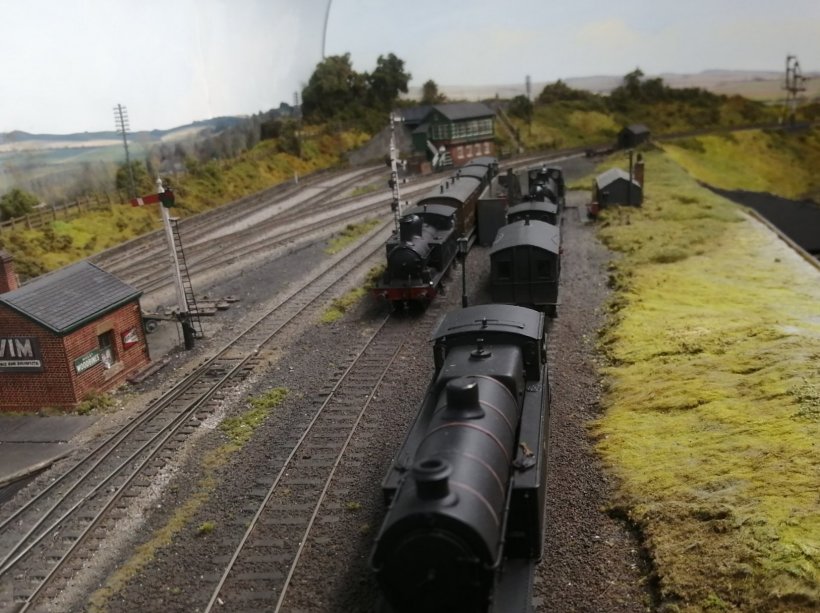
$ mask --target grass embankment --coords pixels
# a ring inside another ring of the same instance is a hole
[[[820,174],[817,170],[820,166],[820,129],[815,128],[806,132],[796,133],[777,131],[753,131],[730,133],[675,140],[662,145],[664,150],[693,176],[704,183],[723,189],[768,192],[787,198],[810,198],[820,203]]]
[[[360,133],[331,134],[317,130],[307,133],[302,141],[301,158],[281,152],[277,140],[266,140],[234,160],[191,163],[187,174],[172,178],[177,206],[171,211],[175,217],[188,217],[280,183],[292,180],[295,172],[300,176],[319,169],[331,167],[339,163],[343,153],[365,142],[370,136]],[[127,205],[113,205],[111,209],[87,212],[67,221],[60,220],[43,229],[5,231],[0,234],[0,248],[8,251],[15,257],[17,271],[26,279],[66,265],[161,227],[161,219],[156,205],[136,208]]]
[[[208,500],[219,484],[217,473],[235,452],[239,451],[272,411],[284,402],[288,392],[286,388],[277,387],[249,400],[251,408],[239,416],[225,419],[220,425],[220,429],[227,437],[227,441],[206,455],[202,463],[202,474],[191,496],[177,507],[163,526],[156,530],[150,539],[138,547],[133,555],[107,579],[105,585],[94,592],[89,599],[87,610],[91,612],[101,612],[107,610],[108,601],[126,587],[153,559],[157,551],[171,544],[176,536],[189,526],[192,519]],[[201,537],[213,533],[218,527],[215,522],[208,520],[199,524],[193,533]],[[179,591],[170,581],[166,588],[170,591]]]
[[[553,149],[574,147],[615,141],[618,132],[622,127],[611,114],[603,110],[597,110],[582,104],[566,102],[535,106],[532,122],[511,118],[513,124],[518,130],[521,143],[528,149]]]
[[[820,608],[820,370],[820,273],[761,226],[740,214],[738,208],[701,187],[668,157],[654,153],[647,156],[647,191],[643,209],[612,209],[603,214],[600,235],[607,245],[623,254],[613,265],[612,282],[615,289],[609,325],[602,333],[601,344],[610,364],[605,368],[605,415],[594,426],[598,449],[620,482],[613,510],[625,514],[639,527],[655,566],[663,611],[808,611]]]

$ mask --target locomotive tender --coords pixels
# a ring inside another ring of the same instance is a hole
[[[454,262],[458,251],[458,238],[467,238],[470,247],[475,239],[476,215],[477,202],[490,183],[498,168],[497,159],[492,157],[481,157],[474,159],[416,202],[416,206],[406,212],[399,221],[399,227],[386,242],[386,270],[372,290],[376,297],[388,300],[396,306],[409,302],[422,303],[431,301],[438,293],[443,278]]]
[[[546,359],[544,314],[526,308],[492,304],[467,308],[445,315],[433,336],[435,371],[419,411],[382,484],[385,499],[390,505],[370,559],[386,601],[384,609],[401,613],[510,613],[530,611],[533,570],[542,553],[550,392]]]

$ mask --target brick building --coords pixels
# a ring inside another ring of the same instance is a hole
[[[495,155],[494,128],[495,112],[485,104],[478,102],[469,102],[405,108],[400,110],[404,124],[412,133],[414,148],[417,154],[425,155],[435,169],[451,166],[462,166],[475,157]]]
[[[139,303],[140,292],[89,262],[80,262],[37,278],[18,289],[10,256],[0,251],[0,384],[0,411],[36,411],[43,408],[73,408],[91,393],[109,390],[123,383],[128,375],[151,363]]]

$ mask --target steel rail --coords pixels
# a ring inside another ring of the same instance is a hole
[[[381,250],[383,241],[379,236],[389,225],[384,223],[380,228],[372,232],[369,238],[340,255],[333,264],[315,275],[285,297],[267,312],[261,316],[186,379],[193,384],[201,381],[215,361],[232,349],[237,347],[241,341],[249,336],[268,319],[272,319],[285,305],[298,299],[299,295],[312,284],[318,284],[324,278],[331,278],[339,267],[347,266],[349,270],[335,279],[273,329],[265,334],[263,339],[253,342],[244,359],[237,365],[215,385],[211,385],[199,398],[189,405],[191,411],[182,413],[173,421],[178,421],[178,428],[169,432],[157,447],[152,455],[140,464],[125,484],[120,487],[118,492],[86,528],[71,548],[61,559],[26,602],[24,611],[31,605],[93,528],[98,524],[100,519],[121,495],[134,478],[140,474],[142,469],[163,447],[164,443],[184,425],[202,404],[210,398],[250,360],[257,354],[258,350],[268,342],[284,327],[312,305],[370,257]],[[65,514],[38,538],[38,542],[60,524],[84,502],[92,498],[113,475],[111,475]],[[12,568],[35,544],[3,567],[0,576]],[[141,454],[150,442],[146,442],[132,457],[122,463],[121,467],[132,461],[136,455]],[[367,252],[355,263],[349,256],[352,252]],[[175,399],[185,390],[175,386]],[[164,407],[162,399],[156,402]]]

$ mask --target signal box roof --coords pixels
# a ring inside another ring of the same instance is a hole
[[[0,303],[57,334],[64,335],[101,316],[141,296],[142,292],[125,283],[113,275],[90,263],[83,261],[41,276],[13,291],[0,295]]]

